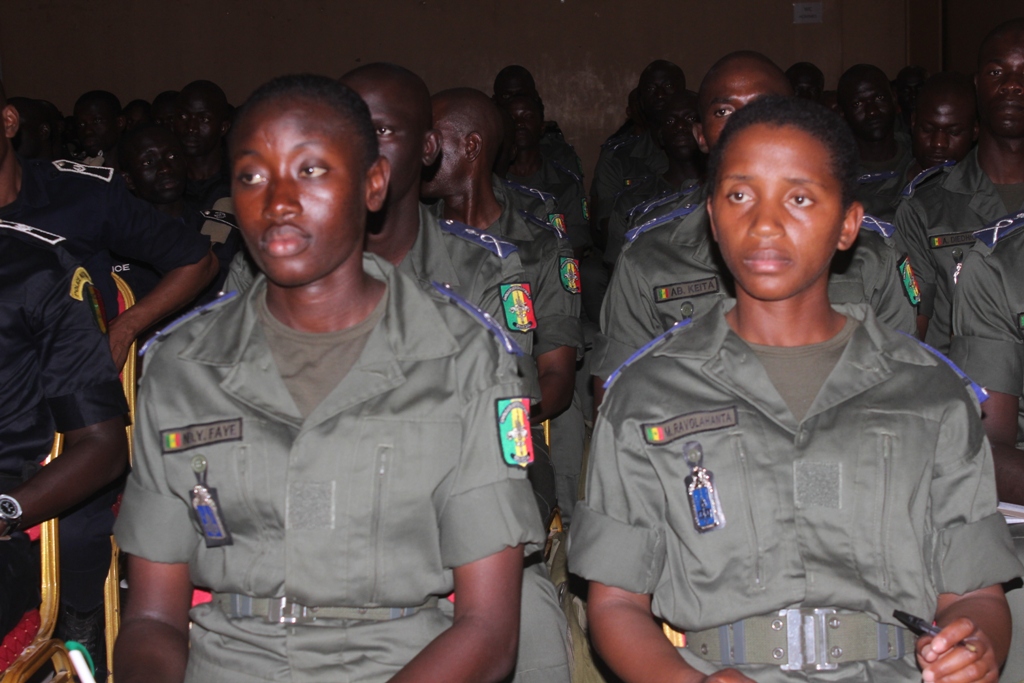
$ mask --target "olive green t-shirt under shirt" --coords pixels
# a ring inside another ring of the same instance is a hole
[[[762,364],[776,389],[798,422],[803,420],[828,377],[838,362],[859,323],[852,318],[847,318],[845,325],[839,333],[830,339],[816,344],[794,347],[764,346],[747,342]]]
[[[387,289],[367,319],[351,327],[330,333],[312,333],[296,330],[278,321],[268,309],[265,295],[260,299],[259,315],[267,342],[280,374],[303,419],[307,418],[314,410],[348,374],[361,354],[371,333],[384,315],[388,294]]]
[[[1013,213],[1024,207],[1024,183],[1018,183],[1014,184],[995,184],[995,188],[1003,203],[1007,213]]]

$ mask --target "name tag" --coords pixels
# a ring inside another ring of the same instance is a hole
[[[242,418],[232,419],[160,431],[161,449],[163,454],[183,451],[202,446],[223,442],[242,440]]]
[[[655,302],[664,302],[682,298],[716,293],[720,291],[719,282],[716,275],[708,278],[660,286],[654,289]]]

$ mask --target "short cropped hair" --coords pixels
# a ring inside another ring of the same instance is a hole
[[[842,205],[845,210],[853,201],[857,189],[858,149],[850,129],[840,117],[828,108],[801,98],[771,95],[759,98],[730,116],[717,145],[712,151],[709,161],[708,174],[708,193],[713,196],[717,185],[725,152],[737,135],[749,127],[760,124],[775,127],[793,127],[811,136],[821,143],[828,151],[833,175],[840,183],[842,190]]]
[[[100,90],[94,90],[85,93],[79,97],[74,106],[75,109],[93,104],[101,104],[106,106],[112,111],[114,116],[118,116],[122,114],[122,109],[121,104],[117,96],[108,91]]]
[[[278,76],[257,88],[235,113],[234,123],[229,134],[229,148],[233,148],[236,143],[236,133],[255,109],[271,103],[299,99],[323,105],[332,110],[338,121],[324,123],[339,123],[354,134],[365,172],[379,157],[378,142],[368,107],[356,92],[336,80],[322,75],[305,74]]]

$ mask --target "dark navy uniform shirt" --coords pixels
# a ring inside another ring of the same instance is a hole
[[[117,291],[109,274],[115,261],[110,252],[149,264],[162,274],[200,261],[209,251],[209,239],[175,219],[164,216],[147,203],[131,195],[119,174],[108,168],[88,167],[69,161],[19,160],[23,171],[22,184],[16,200],[0,209],[0,219],[29,225],[67,238],[62,246],[94,276],[95,285],[100,291],[108,321],[117,315]]]
[[[129,412],[107,341],[90,301],[89,274],[62,248],[68,241],[54,234],[0,222],[0,415],[0,490],[13,488],[27,463],[39,463],[49,452],[55,430],[64,432],[89,426]]]

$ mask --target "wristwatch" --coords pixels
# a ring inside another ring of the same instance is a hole
[[[3,521],[5,525],[4,535],[8,535],[18,530],[22,517],[22,510],[21,506],[15,498],[5,494],[0,494],[0,521]]]

